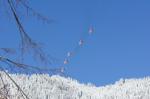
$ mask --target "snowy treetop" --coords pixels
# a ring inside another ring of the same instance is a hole
[[[28,96],[31,99],[150,99],[150,77],[143,78],[139,79],[121,79],[114,84],[98,87],[95,86],[91,84],[81,84],[76,80],[69,78],[62,77],[58,75],[50,76],[47,74],[35,74],[31,75],[19,74],[10,74],[10,75],[12,78],[21,88]],[[2,76],[3,80],[7,86],[8,91],[10,99],[21,99],[21,95],[19,92],[19,91],[9,78],[2,72],[0,72]],[[0,88],[4,87],[3,86],[2,82],[0,82]],[[0,94],[1,95],[2,91]]]

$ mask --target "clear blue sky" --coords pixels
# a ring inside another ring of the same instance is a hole
[[[50,24],[45,24],[41,21],[37,21],[34,17],[29,17],[22,15],[21,18],[24,25],[30,36],[36,41],[44,43],[44,47],[47,52],[52,55],[58,58],[63,59],[66,55],[67,52],[74,48],[81,36],[82,35],[87,32],[89,25],[93,26],[96,32],[86,40],[85,46],[81,48],[79,52],[72,59],[67,66],[66,73],[72,77],[84,83],[91,82],[97,85],[104,85],[113,82],[122,78],[126,78],[141,77],[150,76],[150,0],[43,0],[33,0],[30,2],[32,7],[44,15],[48,17],[54,21]],[[18,39],[19,35],[14,22],[12,19],[9,19],[10,16],[6,14],[0,14],[1,17],[0,22],[0,32],[1,34],[0,39],[0,43],[1,47],[9,47],[17,46],[19,40]]]

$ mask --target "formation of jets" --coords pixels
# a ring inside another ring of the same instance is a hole
[[[67,54],[67,58],[64,59],[63,64],[65,65],[69,63],[69,59],[73,54],[73,52],[68,52]],[[84,45],[84,39],[80,39],[78,43],[78,47],[80,47]],[[89,27],[88,34],[89,35],[93,34],[94,32],[94,31],[93,27]]]

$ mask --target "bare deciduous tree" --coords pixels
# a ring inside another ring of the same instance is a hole
[[[49,23],[52,21],[47,18],[43,16],[39,13],[35,11],[32,7],[30,7],[28,3],[30,1],[26,0],[0,0],[1,2],[5,2],[8,9],[10,13],[16,24],[19,31],[20,36],[21,40],[21,49],[20,47],[21,57],[23,61],[24,54],[30,52],[32,52],[35,57],[39,59],[40,62],[51,64],[52,60],[47,57],[47,54],[45,54],[42,48],[39,44],[32,40],[32,39],[26,31],[20,19],[20,15],[19,10],[22,10],[21,13],[26,13],[26,14],[30,13],[39,19],[45,22]],[[20,70],[17,71],[25,70],[23,71],[29,71],[33,72],[34,71],[38,71],[38,73],[49,72],[49,71],[53,73],[60,72],[64,71],[61,69],[63,68],[53,68],[55,69],[47,68],[40,68],[36,66],[28,65],[14,61],[7,57],[3,56],[2,52],[4,53],[11,54],[15,54],[16,52],[16,51],[10,48],[5,48],[1,47],[0,50],[0,62],[4,64],[8,65],[10,68],[14,67]],[[18,90],[21,94],[23,99],[29,99],[28,95],[23,91],[17,83],[9,75],[3,67],[4,66],[0,66],[0,71],[3,71],[3,74],[0,74],[0,80],[3,85],[4,86],[0,88],[0,99],[8,99],[9,97],[9,92],[7,88],[7,82],[4,82],[3,79],[3,75],[6,75],[14,84]]]

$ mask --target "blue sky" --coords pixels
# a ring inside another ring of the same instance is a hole
[[[22,14],[21,19],[29,35],[35,40],[44,44],[44,48],[46,52],[58,58],[63,60],[65,57],[67,52],[72,50],[76,46],[82,35],[86,35],[87,32],[90,25],[92,25],[94,29],[94,34],[88,37],[85,44],[75,56],[74,56],[66,67],[66,74],[80,81],[85,83],[89,82],[93,83],[97,85],[103,85],[111,83],[122,78],[131,78],[136,77],[136,78],[148,76],[150,75],[150,37],[150,0],[62,0],[64,1],[56,0],[40,0],[37,2],[36,0],[32,0],[30,3],[32,7],[42,14],[53,20],[53,22],[49,24],[46,24],[39,20],[38,21],[35,17],[23,15]],[[10,18],[11,15],[4,14],[0,14],[1,18],[0,28],[0,32],[2,36],[0,36],[0,45],[3,47],[13,47],[18,45],[19,39],[18,40],[19,35],[14,21]]]

